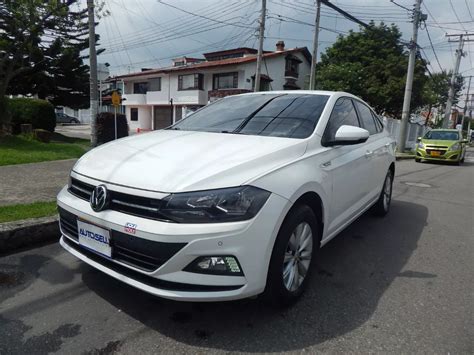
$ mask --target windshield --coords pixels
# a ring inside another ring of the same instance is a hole
[[[439,140],[459,140],[459,133],[454,131],[430,131],[425,135],[424,139]]]
[[[215,132],[254,135],[293,138],[305,138],[311,135],[330,96],[323,95],[279,94],[260,94],[257,95],[229,96],[205,107],[174,125],[170,129],[193,131]]]

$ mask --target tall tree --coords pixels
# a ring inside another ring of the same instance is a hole
[[[406,77],[406,70],[408,63],[408,55],[401,40],[401,33],[395,25],[389,26],[384,24],[376,25],[371,21],[369,28],[364,28],[359,32],[350,31],[348,35],[339,37],[331,47],[327,48],[326,53],[321,55],[321,60],[316,69],[316,89],[346,91],[358,96],[365,100],[379,112],[400,117],[402,109]],[[418,57],[415,67],[415,73],[413,86],[412,107],[417,107],[422,103],[421,90],[427,78],[425,74],[426,63]]]
[[[452,73],[443,71],[444,72],[434,73],[426,80],[422,93],[422,103],[424,107],[428,112],[426,123],[427,124],[431,119],[432,108],[438,108],[439,112],[444,113],[444,108],[447,101],[451,78]],[[462,76],[459,76],[455,84],[453,106],[459,101],[462,92],[463,82]]]
[[[0,4],[0,130],[7,119],[5,95],[9,93],[30,93],[45,97],[52,95],[53,100],[60,96],[57,90],[64,89],[70,93],[77,93],[76,88],[71,87],[61,75],[72,74],[74,70],[85,71],[84,67],[78,63],[79,54],[78,50],[86,47],[88,30],[86,9],[80,9],[78,0],[2,0]],[[60,83],[64,85],[51,89]]]

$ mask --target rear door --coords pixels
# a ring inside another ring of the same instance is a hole
[[[370,169],[370,173],[368,179],[368,190],[369,198],[373,199],[378,197],[382,188],[388,168],[387,163],[391,160],[388,158],[390,141],[383,132],[383,126],[375,115],[370,108],[359,100],[353,100],[359,116],[362,127],[369,131],[370,136],[366,143],[366,156],[368,163],[368,169]]]
[[[369,161],[366,157],[366,143],[359,143],[361,144],[333,146],[325,153],[324,163],[320,167],[327,172],[331,178],[333,187],[332,194],[328,229],[327,233],[328,237],[332,234],[340,230],[350,219],[356,215],[366,206],[367,202],[368,186],[367,182],[370,177],[371,171]],[[342,97],[337,100],[327,124],[322,140],[322,145],[326,141],[333,140],[336,132],[342,125],[361,126],[353,103],[351,99],[346,97]]]

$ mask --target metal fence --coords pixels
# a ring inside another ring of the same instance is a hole
[[[426,132],[430,130],[431,128],[421,125],[417,123],[408,123],[407,132],[407,136],[406,149],[415,149],[417,137],[423,136]],[[384,117],[384,123],[391,136],[398,142],[400,126],[401,121],[400,120]]]

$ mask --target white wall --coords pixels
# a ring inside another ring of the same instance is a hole
[[[137,128],[144,129],[150,129],[151,131],[152,125],[152,106],[126,106],[126,115],[129,126],[129,130],[136,132]],[[131,115],[131,108],[138,108],[138,121],[130,121]]]

